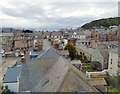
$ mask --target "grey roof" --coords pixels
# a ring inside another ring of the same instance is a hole
[[[65,74],[66,76],[67,71],[64,65],[66,65],[62,62],[60,61],[62,61],[60,57],[59,60],[55,61],[57,62],[53,64],[45,74],[44,72],[44,76],[42,76],[37,85],[35,85],[37,86],[33,88],[32,91],[33,92],[55,92],[56,91],[57,92],[62,81],[63,81]]]
[[[110,49],[99,49],[100,52],[103,57],[103,58],[108,59],[109,57],[109,55]]]
[[[83,45],[76,46],[76,48],[80,50],[81,50],[90,54],[92,54],[95,49],[91,48],[87,48],[87,47]]]
[[[0,33],[0,36],[7,37],[7,36],[10,37],[8,36],[12,37],[15,35],[11,32],[12,33]]]
[[[75,42],[90,42],[90,40],[78,40]]]
[[[8,83],[17,82],[17,80],[20,74],[21,68],[19,67],[9,67],[7,70],[7,71],[4,78],[3,83]]]
[[[62,36],[62,32],[61,32],[57,31],[59,32],[52,32],[51,36]]]
[[[53,66],[56,61],[57,63],[57,60],[59,56],[58,54],[51,49],[47,50],[40,58],[38,58],[31,60],[27,61],[27,63],[23,63],[22,66],[22,70],[20,80],[20,88],[19,86],[20,91],[29,90],[36,86],[36,85],[42,76],[48,71],[49,71],[49,69]]]
[[[2,31],[6,33],[10,33],[11,32],[15,30],[12,28],[2,28]]]
[[[86,35],[82,32],[84,31],[76,31],[76,34],[79,35]]]
[[[53,50],[51,49],[50,49],[44,54],[43,54],[41,58],[47,59],[48,58],[59,58],[61,56]]]
[[[39,38],[44,38],[44,34],[41,32],[34,32],[34,35],[38,37]]]
[[[68,64],[70,64],[69,61],[62,57],[55,51],[53,49],[49,49],[39,58],[34,59],[22,64],[22,71],[20,79],[19,90],[20,91],[32,90],[30,91],[33,92],[56,92],[60,91],[61,92],[65,92],[65,88],[67,92],[68,91],[73,92],[77,89],[85,89],[85,91],[92,92],[96,92],[96,91],[92,86],[88,85],[85,81],[86,78],[85,78],[81,76],[82,74],[81,72],[71,65]],[[84,78],[84,82],[83,80]],[[86,90],[85,88],[86,86]]]
[[[118,50],[120,49],[116,48],[114,49],[113,49],[109,52],[116,53],[118,54]]]
[[[51,32],[44,32],[45,37],[46,36],[50,36],[51,34]]]
[[[86,35],[91,35],[92,32],[88,30],[84,30],[83,33]]]
[[[108,42],[101,42],[103,43],[99,42],[97,43],[99,44],[106,44],[107,45],[118,44],[118,41],[112,41]]]

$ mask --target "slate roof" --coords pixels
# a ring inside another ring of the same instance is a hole
[[[28,90],[34,88],[32,87],[36,87],[35,86],[43,75],[52,67],[55,62],[57,62],[58,57],[57,53],[53,52],[52,49],[50,49],[44,53],[41,57],[33,60],[27,61],[27,63],[23,63],[22,66],[22,71],[20,79],[20,88],[19,86],[20,91]],[[54,53],[51,53],[52,52]]]
[[[82,40],[77,40],[78,44],[80,42],[90,42],[90,40],[84,40],[86,39]]]
[[[15,35],[12,33],[0,33],[0,36],[4,36],[2,37],[8,36],[13,37]]]
[[[83,33],[88,36],[91,35],[92,32],[88,30],[83,30]]]
[[[51,49],[49,49],[46,53],[41,56],[41,58],[47,59],[50,58],[59,58],[61,56],[53,50]]]
[[[2,31],[5,33],[9,33],[15,30],[12,28],[2,28]]]
[[[34,32],[34,35],[38,37],[38,39],[44,38],[44,34],[41,33],[43,32]]]
[[[8,83],[17,82],[18,80],[18,78],[20,74],[21,68],[19,67],[9,67],[7,70],[7,71],[4,78],[3,83]]]
[[[85,77],[80,77],[84,75],[83,74],[73,66],[70,63],[70,62],[58,54],[57,52],[50,48],[50,49],[45,52],[40,58],[37,58],[22,64],[22,71],[20,79],[19,90],[19,91],[23,91],[30,90],[32,92],[63,92],[68,91],[73,92],[77,89],[85,89],[85,91],[92,92],[97,92],[97,90],[91,86],[87,84],[86,80],[84,79],[88,79],[84,76]]]
[[[51,36],[62,36],[62,32],[52,32]]]
[[[82,32],[84,31],[76,31],[76,34],[79,35],[86,35]]]
[[[53,64],[53,66],[49,69],[50,70],[46,72],[44,76],[43,75],[39,81],[38,85],[34,88],[33,87],[32,92],[57,92],[59,89],[61,84],[64,79],[65,75],[66,77],[67,70],[67,66],[64,66],[66,65],[62,62],[61,61],[61,57],[57,62]],[[46,82],[47,80],[47,84]]]
[[[44,32],[45,37],[46,36],[50,36],[51,34],[51,32]]]
[[[91,48],[87,48],[87,47],[83,45],[78,45],[80,46],[76,46],[76,48],[81,50],[90,54],[92,54],[95,49]]]

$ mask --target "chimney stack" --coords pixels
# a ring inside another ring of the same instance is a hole
[[[21,56],[21,62],[24,63],[26,62],[26,59],[24,53],[22,53]]]

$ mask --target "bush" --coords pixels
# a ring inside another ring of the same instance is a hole
[[[102,78],[102,76],[95,74],[90,76],[93,78]]]
[[[7,85],[6,85],[4,90],[3,90],[2,94],[14,94],[14,92],[11,92],[8,87]]]
[[[81,68],[84,70],[87,71],[92,71],[92,70],[91,66],[85,66]]]
[[[118,94],[119,92],[118,88],[113,88],[112,86],[108,86],[107,90],[108,88],[108,94],[115,93],[113,94]]]
[[[116,76],[118,77],[112,77],[114,76],[110,77],[112,76],[108,76],[104,77],[108,85],[108,91],[109,93],[107,94],[115,92],[114,93],[114,94],[118,94],[119,91],[120,93],[120,87],[118,78],[120,77]]]
[[[91,66],[93,69],[101,71],[102,69],[102,65],[97,61],[92,61],[91,64]]]

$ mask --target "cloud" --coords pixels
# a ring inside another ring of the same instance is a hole
[[[8,27],[12,27],[29,28],[33,28],[39,30],[57,30],[63,28],[74,28],[82,25],[93,20],[97,19],[110,17],[114,17],[118,16],[118,6],[117,2],[51,2],[47,3],[49,2],[26,1],[16,2],[15,1],[9,2],[5,1],[1,4],[0,5],[0,19],[2,19],[2,26]]]

